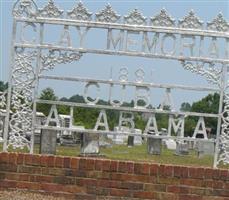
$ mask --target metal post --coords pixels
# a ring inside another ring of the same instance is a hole
[[[37,60],[36,64],[35,77],[34,84],[35,84],[33,100],[33,111],[32,122],[32,126],[31,141],[30,152],[32,155],[34,148],[34,139],[36,120],[36,111],[37,105],[36,100],[38,96],[39,77],[39,76],[41,69],[41,56],[42,52],[41,48],[37,47],[38,48],[37,55]],[[44,28],[44,24],[42,23],[40,23],[40,27],[39,42],[40,46],[43,42]]]
[[[223,65],[222,68],[221,80],[220,89],[220,93],[219,108],[218,113],[221,114],[222,114],[223,108],[224,93],[225,87],[225,76],[227,72],[227,66],[225,65]],[[214,160],[213,164],[213,168],[217,168],[217,163],[219,151],[220,134],[221,128],[221,120],[222,116],[220,115],[219,114],[217,125],[216,142],[215,147]]]
[[[15,50],[15,45],[14,47],[16,37],[17,23],[17,22],[14,18],[13,23],[12,37],[11,48],[11,64],[9,76],[8,87],[7,100],[6,113],[4,129],[3,142],[4,140],[3,147],[3,151],[6,152],[7,150],[8,134],[9,130],[10,112],[11,103],[12,87],[13,69],[14,68]]]

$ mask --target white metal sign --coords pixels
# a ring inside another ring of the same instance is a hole
[[[33,153],[33,136],[30,142],[25,137],[26,132],[33,135],[35,128],[42,128],[60,130],[66,129],[60,126],[56,105],[66,105],[70,107],[72,117],[74,107],[100,108],[101,110],[94,128],[85,132],[104,134],[117,134],[109,129],[106,113],[109,109],[120,111],[119,126],[126,124],[132,129],[134,128],[133,112],[151,113],[144,132],[153,131],[154,135],[145,134],[144,137],[159,137],[155,113],[167,113],[169,117],[168,135],[163,137],[170,138],[172,129],[176,133],[178,138],[184,138],[184,121],[186,116],[198,116],[199,120],[193,135],[189,140],[196,140],[195,135],[203,133],[203,140],[207,138],[204,119],[206,117],[218,118],[215,155],[214,162],[215,168],[220,162],[229,163],[229,132],[228,128],[229,122],[228,116],[229,108],[229,102],[227,76],[227,70],[229,63],[229,24],[220,13],[212,21],[205,24],[191,11],[183,19],[176,21],[163,9],[157,14],[150,18],[146,18],[136,9],[122,17],[109,5],[94,15],[80,2],[69,11],[65,12],[57,7],[52,0],[42,8],[38,8],[34,0],[18,0],[15,4],[13,10],[13,20],[12,60],[11,77],[9,84],[6,120],[4,132],[4,151],[11,145],[16,148],[22,148],[26,145]],[[154,59],[165,59],[176,60],[181,63],[182,67],[205,78],[212,87],[194,87],[179,85],[157,84],[143,81],[145,73],[141,68],[135,72],[135,81],[128,80],[128,72],[125,67],[120,70],[119,80],[110,79],[106,80],[78,77],[49,76],[42,74],[46,70],[51,70],[58,64],[66,64],[78,60],[86,53],[142,57]],[[177,88],[186,90],[207,91],[215,91],[220,93],[220,102],[218,114],[190,112],[179,112],[174,110],[170,91]],[[85,103],[73,103],[58,101],[38,100],[38,83],[42,79],[73,81],[85,83],[84,94]],[[148,108],[150,100],[150,88],[164,88],[166,92],[161,108],[157,109]],[[39,127],[36,123],[36,103],[52,104],[52,108],[45,125]],[[132,108],[122,106],[123,102],[122,97],[127,86],[135,87],[134,104]],[[96,39],[105,42],[99,47],[86,43],[89,33],[98,30],[104,30],[107,38],[101,37]],[[61,27],[57,42],[51,43],[44,40],[47,34],[46,29],[49,25]],[[104,106],[98,104],[101,83],[109,86],[109,99],[110,105]],[[115,85],[121,86],[120,94],[121,100],[117,101],[112,93]],[[88,91],[91,87],[95,87],[98,95],[95,99],[88,98]],[[163,110],[164,105],[170,105],[171,110]],[[56,122],[56,127],[49,126],[49,122]],[[144,105],[139,105],[139,100],[144,101]],[[76,130],[72,127],[67,130]],[[25,33],[30,32],[29,36]]]

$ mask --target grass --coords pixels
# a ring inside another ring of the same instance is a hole
[[[100,154],[106,158],[118,160],[128,160],[153,163],[169,164],[176,165],[195,166],[212,167],[213,165],[213,156],[205,156],[201,158],[198,158],[195,152],[196,151],[191,151],[189,155],[185,156],[175,156],[174,151],[163,148],[162,153],[159,157],[159,155],[151,155],[147,154],[147,149],[145,144],[144,144],[140,146],[128,147],[125,145],[115,145],[109,148],[103,148],[105,147],[100,148]],[[71,147],[69,146],[57,146],[56,154],[58,155],[67,156],[78,156],[80,153],[80,147],[79,145]],[[27,152],[29,151],[24,149],[22,150],[17,150],[9,149],[10,152],[14,151],[21,152]],[[39,153],[39,145],[35,145],[35,148],[34,153]],[[229,165],[219,165],[219,168],[224,168],[229,169]],[[1,144],[0,148],[2,148]]]

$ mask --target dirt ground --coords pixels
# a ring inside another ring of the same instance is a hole
[[[56,197],[44,195],[30,192],[26,191],[0,191],[0,200],[65,200],[65,198]]]

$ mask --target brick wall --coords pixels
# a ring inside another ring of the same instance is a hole
[[[123,199],[128,200],[147,199],[170,200],[229,200],[229,170],[219,170],[208,168],[200,168],[154,164],[126,161],[119,161],[104,159],[99,159],[89,158],[52,156],[9,153],[0,153],[0,189],[12,189],[16,188],[48,193],[64,196],[68,199],[89,199],[93,200],[98,199],[118,200]]]

